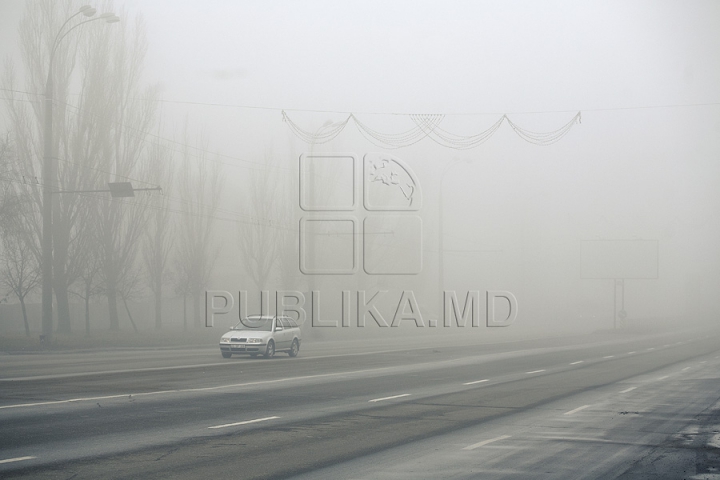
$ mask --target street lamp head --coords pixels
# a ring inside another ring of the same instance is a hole
[[[96,9],[88,5],[83,5],[79,10],[80,13],[87,17],[91,17],[95,15],[96,11]]]

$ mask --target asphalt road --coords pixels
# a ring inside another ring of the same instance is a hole
[[[0,357],[0,478],[289,478],[483,478],[720,478],[720,336],[714,331],[648,335],[592,335],[476,345],[472,341],[445,339],[424,347],[422,342],[368,346],[306,344],[296,360],[281,354],[270,360],[243,358],[222,359],[216,347],[151,351],[88,352],[57,355],[16,355]]]

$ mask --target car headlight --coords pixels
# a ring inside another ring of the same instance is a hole
[[[253,343],[258,344],[262,342],[263,341],[259,338],[248,338],[247,343]]]
[[[230,343],[230,338],[221,338],[221,343]]]

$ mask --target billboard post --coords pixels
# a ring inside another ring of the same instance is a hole
[[[628,316],[625,307],[625,279],[659,279],[659,245],[657,240],[581,240],[580,279],[600,279],[613,280],[613,329],[617,329],[617,319],[625,320]],[[619,312],[617,294],[618,286],[621,290],[621,303]]]

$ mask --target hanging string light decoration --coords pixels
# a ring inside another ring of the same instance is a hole
[[[329,124],[321,128],[316,133],[308,132],[300,127],[288,117],[285,111],[282,111],[283,121],[287,123],[293,133],[299,138],[305,142],[311,144],[321,144],[329,142],[339,135],[344,129],[352,117],[351,115],[343,121]]]
[[[581,112],[578,112],[569,122],[560,128],[551,132],[540,133],[527,130],[520,127],[509,119],[507,116],[504,117],[508,122],[512,129],[523,139],[530,143],[543,146],[550,145],[558,141],[567,134],[574,124],[581,124]]]
[[[447,115],[441,114],[411,114],[407,115],[416,126],[401,133],[384,133],[374,129],[358,119],[352,112],[344,121],[328,124],[315,133],[309,132],[298,125],[282,110],[283,120],[297,137],[307,143],[318,144],[327,143],[339,135],[352,120],[358,130],[368,141],[381,148],[395,149],[408,147],[427,138],[444,147],[459,150],[465,150],[475,148],[489,139],[502,125],[506,121],[517,135],[524,140],[535,145],[546,146],[557,142],[569,132],[574,125],[581,123],[581,112],[577,113],[573,118],[560,128],[549,132],[535,132],[521,127],[514,122],[506,115],[501,116],[497,121],[488,128],[476,134],[470,135],[457,135],[439,126]]]
[[[474,148],[483,143],[488,139],[499,129],[506,117],[504,116],[498,120],[489,128],[475,135],[463,136],[454,134],[438,126],[427,132],[428,136],[437,143],[442,146],[459,150],[464,150]],[[417,123],[417,115],[410,115],[411,119]]]
[[[415,115],[414,121],[417,125],[408,131],[396,134],[384,134],[375,130],[370,128],[353,115],[351,115],[359,131],[365,138],[376,146],[391,149],[403,148],[417,143],[427,137],[433,131],[437,128],[444,118],[444,115],[427,114],[429,115]]]

